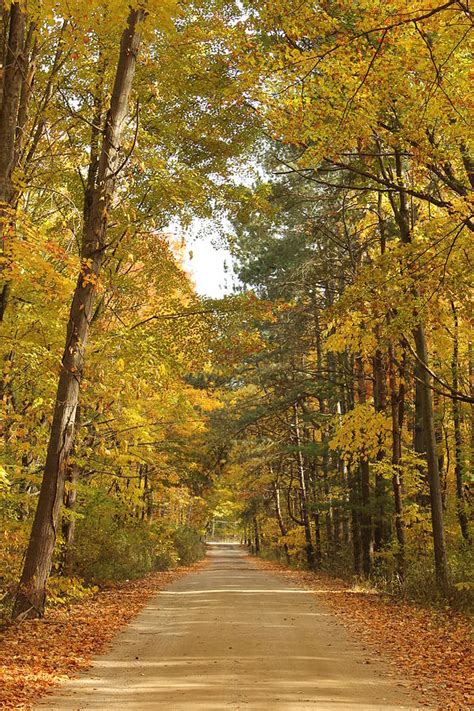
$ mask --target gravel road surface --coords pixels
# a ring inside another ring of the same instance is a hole
[[[314,595],[256,567],[242,549],[233,544],[209,546],[209,565],[181,579],[159,594],[126,629],[116,637],[109,652],[97,658],[90,669],[39,703],[37,709],[61,710],[98,709],[106,710],[213,711],[245,709],[249,711],[316,711],[421,709],[411,701],[403,684],[388,675],[383,663],[364,649],[320,604]]]

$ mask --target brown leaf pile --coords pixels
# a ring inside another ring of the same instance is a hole
[[[201,562],[196,565],[171,571],[154,573],[141,580],[128,582],[99,592],[88,598],[71,606],[50,610],[44,618],[39,620],[27,620],[19,624],[13,624],[0,636],[0,709],[28,709],[38,698],[81,670],[89,666],[94,655],[103,651],[119,630],[132,620],[153,596],[175,580],[205,564]]]
[[[474,707],[474,685],[471,624],[465,616],[450,610],[440,611],[422,608],[384,596],[375,592],[362,592],[352,589],[342,581],[323,574],[292,570],[278,564],[253,558],[257,566],[276,573],[316,594],[321,600],[354,635],[363,640],[372,651],[384,656],[398,677],[406,677],[422,704],[445,711],[468,711]]]

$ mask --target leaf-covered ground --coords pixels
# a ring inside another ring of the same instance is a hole
[[[280,565],[254,558],[255,563],[313,591],[350,631],[366,644],[367,648],[382,654],[393,667],[394,674],[407,680],[423,704],[448,711],[463,711],[472,708],[474,687],[470,679],[472,653],[470,621],[458,613],[433,611],[394,601],[373,593],[351,589],[343,582],[321,574],[290,570]],[[51,610],[44,619],[29,621],[10,626],[0,639],[0,709],[28,709],[33,701],[90,664],[93,656],[103,651],[118,631],[132,619],[158,591],[197,566],[169,572],[155,573],[144,579],[123,584],[100,592],[76,605]]]
[[[342,581],[325,575],[302,571],[290,570],[279,564],[254,558],[257,565],[283,576],[287,579],[312,591],[333,612],[346,628],[366,644],[367,648],[382,655],[393,668],[393,674],[406,680],[424,705],[437,708],[443,711],[468,711],[474,707],[474,685],[472,659],[472,628],[468,619],[461,614],[450,611],[436,611],[393,600],[374,592],[359,591],[349,587]]]
[[[0,709],[27,709],[41,696],[90,665],[93,656],[103,651],[119,630],[133,619],[137,614],[155,594],[178,578],[205,564],[202,562],[187,568],[183,567],[169,572],[154,573],[141,580],[127,582],[99,592],[75,605],[50,610],[44,618],[39,620],[29,620],[11,626],[0,636]]]

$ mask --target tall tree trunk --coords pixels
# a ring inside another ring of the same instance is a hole
[[[63,540],[62,571],[67,576],[71,576],[73,572],[73,548],[75,540],[76,524],[75,512],[77,499],[77,486],[80,475],[79,467],[74,463],[68,467],[66,477],[66,488],[64,498],[64,507],[67,512],[67,518],[63,522],[62,528]]]
[[[469,446],[468,450],[469,460],[469,471],[474,472],[474,407],[471,408],[469,424],[470,424],[469,433]],[[468,341],[468,366],[469,386],[469,390],[471,398],[474,398],[474,350],[472,342]]]
[[[80,470],[75,462],[67,466],[66,481],[63,501],[65,514],[62,524],[63,546],[61,563],[64,574],[70,576],[72,575],[73,559],[73,546],[75,541],[76,523],[76,519],[75,514],[77,498],[77,486],[80,476]],[[76,433],[80,425],[80,407],[78,406],[76,410],[75,424],[74,425]]]
[[[326,401],[323,395],[318,396],[319,409],[321,416],[321,430],[322,458],[322,474],[326,508],[325,521],[327,552],[329,555],[334,549],[334,518],[333,505],[329,481],[329,438],[327,432],[327,425],[325,421],[325,416],[327,413]],[[321,331],[319,319],[319,311],[316,305],[314,306],[315,320],[315,329],[316,351],[317,360],[316,364],[318,372],[321,372],[323,367],[323,360],[321,336]],[[336,368],[330,353],[328,355],[327,362],[328,374],[335,374]]]
[[[10,8],[9,26],[5,62],[2,73],[2,92],[0,112],[0,205],[8,204],[13,191],[12,178],[14,163],[18,116],[24,69],[24,54],[26,19],[20,3],[14,2]]]
[[[342,521],[341,530],[342,528],[342,543],[346,545],[349,543],[350,536],[349,515],[350,502],[349,499],[349,480],[347,463],[342,460],[339,460],[338,465],[338,469],[343,488],[343,492]]]
[[[439,476],[435,429],[431,388],[431,377],[428,372],[428,353],[424,326],[420,324],[415,328],[413,333],[416,347],[417,358],[421,361],[420,378],[422,389],[421,393],[423,410],[423,415],[430,494],[432,527],[436,575],[438,586],[445,593],[449,586],[448,566],[445,539],[443,513],[441,484]]]
[[[436,437],[430,375],[428,371],[428,350],[424,322],[421,320],[413,330],[417,360],[420,367],[418,380],[420,385],[419,394],[421,404],[428,473],[436,576],[438,587],[445,593],[449,586],[449,580],[443,517],[442,494],[439,472],[436,445]],[[413,215],[407,203],[407,195],[403,187],[403,159],[400,150],[395,150],[395,163],[397,179],[400,186],[398,193],[398,206],[395,201],[395,195],[391,193],[389,197],[400,234],[401,241],[406,244],[412,244],[412,227]],[[419,295],[417,289],[413,287],[412,294],[416,300]]]
[[[462,536],[466,541],[470,540],[468,516],[467,517],[463,477],[464,465],[462,445],[461,422],[461,412],[459,399],[452,399],[452,409],[454,429],[455,451],[455,470],[457,513]],[[453,351],[451,364],[452,372],[452,386],[454,391],[457,392],[459,388],[459,370],[458,353],[459,349],[458,320],[457,312],[453,301],[451,304],[454,320],[454,334]]]
[[[314,513],[315,537],[315,564],[320,565],[322,561],[322,554],[321,531],[321,523],[319,510]]]
[[[350,492],[350,483],[347,463],[339,458],[338,467],[341,481],[343,485],[342,514],[342,536],[344,544],[348,544],[350,537],[350,522],[349,517],[351,509]],[[341,384],[339,387],[339,393],[335,408],[339,418],[347,411],[347,400],[350,400],[349,405],[353,404],[354,397],[353,394],[353,380],[350,381],[350,389],[344,387],[344,375],[346,371],[347,363],[347,353],[339,354],[337,371],[336,372],[337,378]],[[349,372],[354,372],[352,367]]]
[[[12,177],[14,168],[17,127],[22,83],[25,69],[24,54],[26,19],[20,3],[15,2],[10,6],[8,36],[5,57],[5,63],[2,74],[2,97],[0,111],[0,231],[2,243],[2,254],[7,260],[11,247],[11,240],[14,229],[11,213],[9,209],[14,190]],[[10,293],[10,278],[6,274],[0,294],[0,321],[3,320]]]
[[[293,408],[294,414],[294,422],[295,438],[297,450],[297,462],[299,478],[301,498],[301,511],[304,528],[306,545],[305,548],[308,565],[312,570],[315,565],[315,555],[311,532],[310,520],[308,502],[308,496],[303,454],[301,450],[301,438],[298,408],[296,403]]]
[[[147,465],[145,465],[144,483],[145,489],[145,516],[147,523],[151,524],[153,522],[154,514],[153,488],[148,476]]]
[[[73,440],[75,417],[84,362],[85,351],[90,321],[92,315],[97,283],[106,246],[106,233],[111,205],[114,194],[121,139],[127,114],[140,39],[140,31],[144,14],[142,10],[132,10],[129,15],[127,27],[123,32],[110,107],[107,115],[97,173],[97,180],[90,207],[84,225],[82,247],[82,267],[77,282],[70,311],[66,340],[44,473],[37,507],[13,613],[13,617],[24,616],[42,616],[44,609],[47,581],[51,568],[67,467],[67,460]]]
[[[360,462],[360,480],[361,502],[360,525],[360,531],[362,550],[362,568],[364,575],[369,576],[371,571],[372,563],[371,557],[372,541],[372,522],[370,492],[370,468],[368,459],[362,459]],[[358,399],[361,404],[366,403],[366,386],[362,358],[358,357],[356,361],[356,370],[358,389]]]
[[[403,373],[401,373],[401,382],[397,389],[395,370],[395,361],[393,345],[389,345],[389,375],[392,429],[392,486],[394,498],[395,516],[395,525],[398,549],[396,555],[398,576],[403,581],[405,574],[405,533],[403,517],[403,503],[402,474],[400,466],[401,456],[401,435],[403,423],[404,408],[403,404],[404,396]]]
[[[312,504],[313,518],[315,529],[314,543],[315,561],[316,566],[320,566],[323,557],[322,552],[321,521],[320,507],[318,487],[318,468],[316,459],[315,458],[312,468],[312,475],[310,479],[312,496]],[[326,519],[326,528],[327,526],[327,517]]]
[[[280,490],[277,481],[273,481],[273,486],[275,506],[275,510],[278,523],[280,530],[281,536],[284,537],[287,535],[287,529],[283,517],[281,509]],[[286,541],[283,546],[287,562],[291,561],[290,560],[289,551]]]
[[[426,441],[423,417],[423,401],[422,394],[423,390],[421,380],[421,367],[418,363],[414,363],[413,372],[415,380],[415,393],[414,410],[413,433],[413,449],[423,462],[418,465],[419,479],[421,484],[420,489],[417,495],[417,500],[420,506],[426,507],[430,507],[429,480],[427,470],[425,465],[426,459]]]
[[[439,477],[440,481],[443,510],[446,513],[447,505],[447,473],[445,465],[445,457],[443,431],[443,415],[441,407],[440,398],[438,393],[434,392],[432,396],[433,400],[435,433],[436,448],[437,456]]]
[[[254,538],[255,544],[254,548],[254,552],[257,556],[260,552],[261,547],[260,534],[258,522],[256,515],[254,515],[252,521],[253,519]]]
[[[375,505],[374,528],[374,550],[380,552],[389,539],[389,529],[385,515],[385,498],[386,494],[384,476],[378,471],[375,477]],[[385,371],[381,350],[377,349],[373,361],[374,387],[374,407],[377,412],[385,412],[386,406],[386,394]],[[377,455],[377,461],[382,461],[386,454],[380,449]]]
[[[360,575],[361,569],[362,552],[360,522],[360,501],[359,478],[354,472],[354,464],[352,467],[348,467],[348,476],[351,510],[351,533],[353,553],[353,568],[356,575]]]

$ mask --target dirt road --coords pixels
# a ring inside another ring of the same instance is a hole
[[[162,592],[115,640],[110,652],[98,658],[90,670],[61,688],[54,697],[48,697],[36,708],[53,710],[104,709],[156,709],[160,711],[211,711],[247,709],[251,711],[314,711],[406,709],[420,708],[406,697],[406,690],[386,675],[386,670],[379,660],[368,655],[318,603],[315,595],[291,585],[272,574],[255,567],[242,550],[234,546],[215,546],[210,551],[210,565],[181,579]]]

